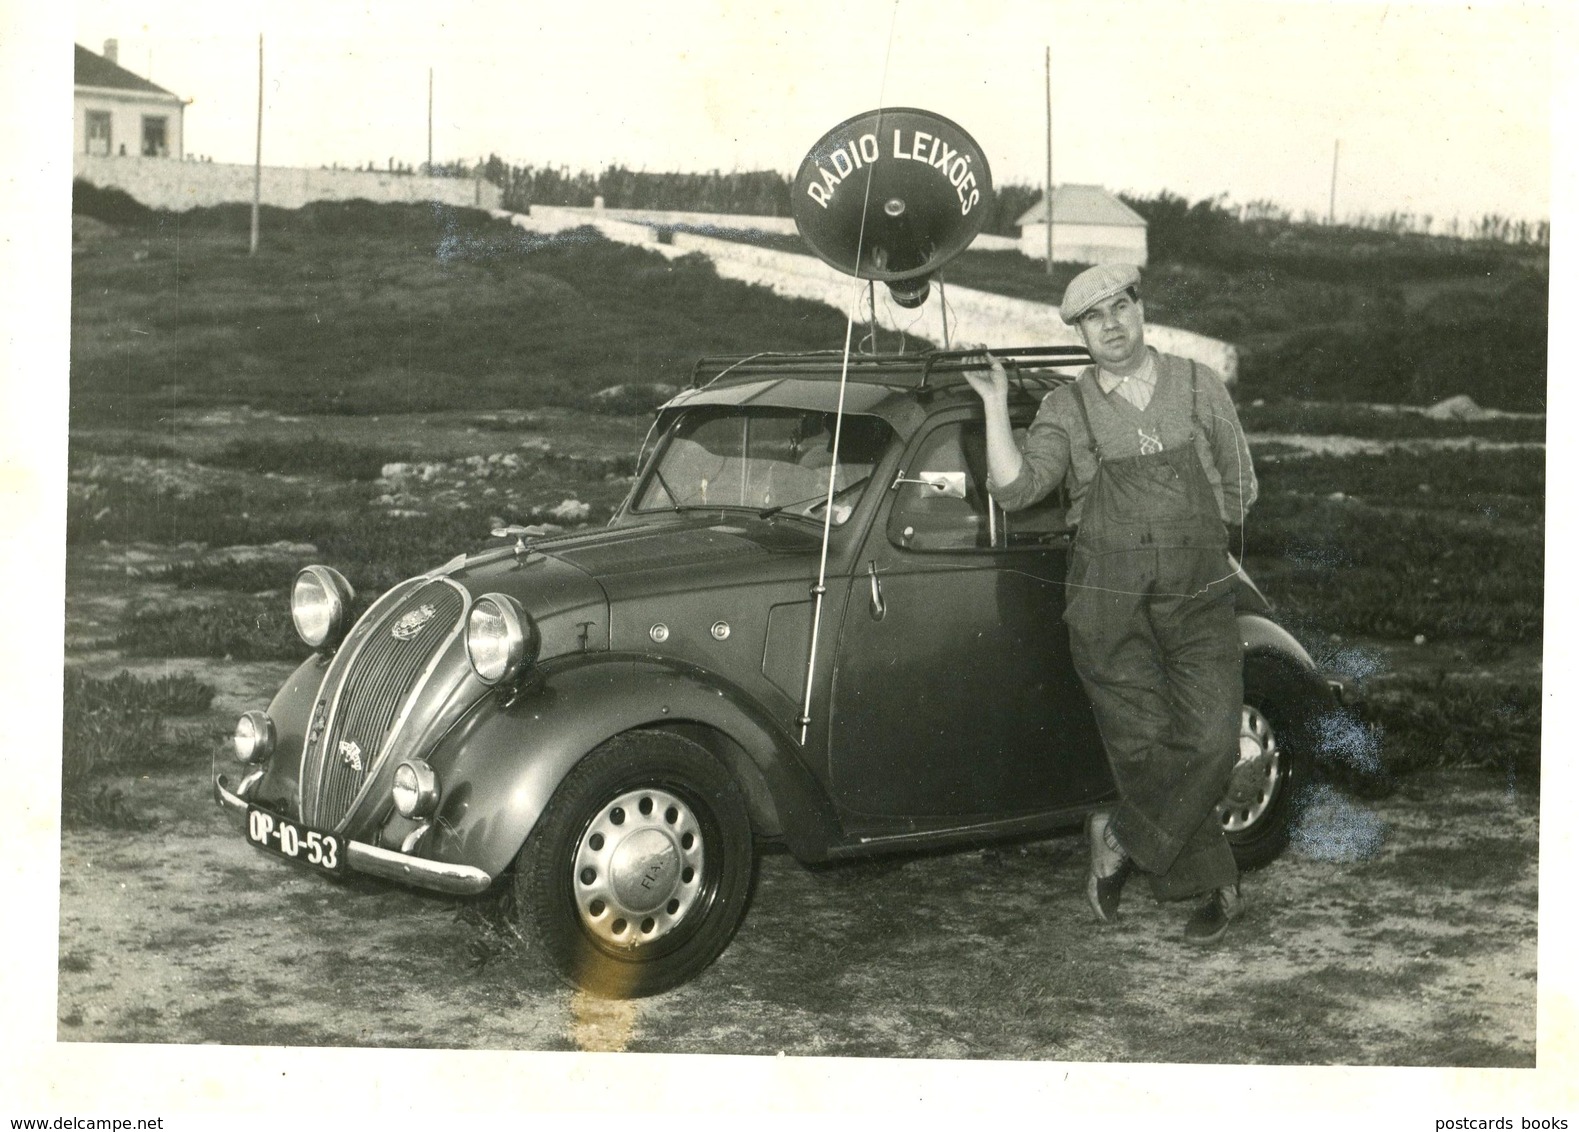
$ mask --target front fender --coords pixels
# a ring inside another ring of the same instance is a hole
[[[1238,621],[1245,652],[1247,680],[1256,669],[1267,685],[1284,699],[1287,716],[1281,722],[1322,767],[1344,780],[1375,782],[1385,777],[1377,736],[1343,703],[1332,682],[1328,682],[1306,650],[1286,630],[1262,616],[1240,614]]]
[[[1289,632],[1268,618],[1255,613],[1240,612],[1237,616],[1238,629],[1246,657],[1266,652],[1278,655],[1301,670],[1314,675],[1317,671],[1317,666],[1309,654]]]
[[[770,717],[736,689],[705,670],[656,657],[604,653],[548,667],[538,683],[511,702],[497,695],[484,698],[442,739],[429,756],[443,787],[439,810],[419,852],[432,859],[474,866],[498,876],[513,860],[566,774],[583,756],[617,734],[639,728],[669,728],[703,743],[735,773],[752,804],[754,821],[793,836],[792,851],[816,859],[837,828],[824,794],[800,759],[795,743]],[[410,829],[396,817],[385,831],[386,841]]]
[[[264,774],[254,793],[254,800],[289,815],[296,816],[301,758],[317,697],[330,662],[329,656],[315,652],[303,661],[282,686],[268,706],[267,713],[275,730],[275,747]]]

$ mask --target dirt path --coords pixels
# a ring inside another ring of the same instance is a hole
[[[151,832],[67,831],[61,857],[59,1040],[66,1041],[396,1046],[954,1058],[1516,1066],[1535,1064],[1537,798],[1476,772],[1415,774],[1389,799],[1363,803],[1318,791],[1288,854],[1246,883],[1251,902],[1228,947],[1200,953],[1179,940],[1183,909],[1157,906],[1137,888],[1116,929],[1092,927],[1079,894],[1084,858],[1077,836],[808,871],[783,854],[762,858],[754,903],[731,949],[694,984],[641,1003],[603,1003],[568,991],[481,913],[486,905],[431,896],[360,879],[336,885],[251,850],[209,799],[206,767],[190,766],[123,782],[133,809],[158,820]],[[259,664],[206,672],[222,689],[210,720],[215,725],[277,681],[287,666]]]

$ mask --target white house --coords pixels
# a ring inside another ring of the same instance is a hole
[[[183,113],[188,101],[121,67],[117,60],[117,40],[106,40],[103,56],[77,45],[75,51],[74,80],[74,153],[99,156],[183,157]]]
[[[1116,262],[1145,266],[1147,262],[1147,223],[1139,214],[1100,186],[1067,184],[1054,187],[1052,216],[1053,254],[1054,261],[1093,264]],[[1020,234],[1018,248],[1024,255],[1039,259],[1046,257],[1048,216],[1046,194],[1019,218]]]

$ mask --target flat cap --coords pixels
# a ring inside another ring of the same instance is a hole
[[[1072,325],[1092,306],[1140,282],[1140,273],[1136,265],[1109,263],[1091,267],[1074,277],[1067,286],[1059,311],[1066,324]]]

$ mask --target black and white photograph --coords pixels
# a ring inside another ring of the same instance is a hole
[[[532,5],[495,1],[210,5],[188,0],[81,0],[64,12],[4,15],[9,125],[0,524],[7,548],[8,917],[22,945],[4,981],[9,1036],[0,1115],[15,1127],[244,1127],[429,1117],[1026,1114],[1140,1128],[1165,1120],[1431,1128],[1562,1128],[1579,1119],[1572,950],[1572,615],[1566,597],[1565,345],[1551,320],[1570,288],[1574,9],[1562,3],[1058,0]]]

